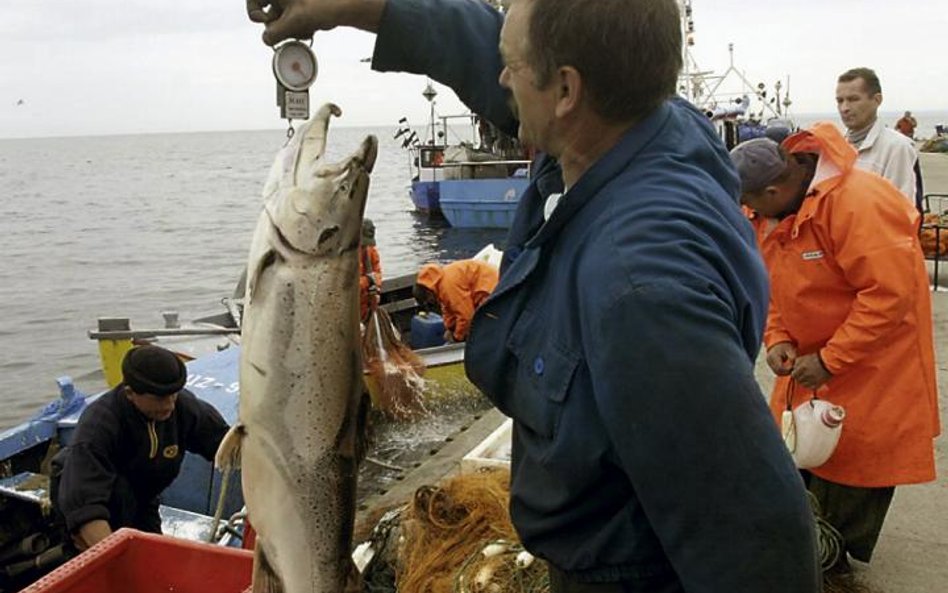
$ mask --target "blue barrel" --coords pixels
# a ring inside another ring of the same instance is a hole
[[[442,316],[435,313],[431,313],[421,312],[413,316],[411,322],[411,345],[412,349],[416,349],[426,348],[443,345],[445,341],[443,335],[445,330]]]

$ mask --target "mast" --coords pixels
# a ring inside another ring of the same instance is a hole
[[[749,108],[748,97],[754,97],[759,101],[761,119],[766,113],[779,118],[788,116],[791,103],[789,77],[785,88],[780,81],[775,86],[775,97],[771,99],[764,83],[753,84],[735,65],[735,50],[733,42],[728,44],[729,66],[723,74],[700,70],[693,54],[696,28],[694,20],[692,0],[678,0],[681,24],[682,44],[682,70],[679,76],[679,94],[700,109],[707,112],[743,103]],[[724,84],[730,77],[738,80],[741,90],[737,92],[724,92]]]

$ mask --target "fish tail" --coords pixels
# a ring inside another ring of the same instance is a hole
[[[252,593],[283,593],[284,590],[282,582],[276,573],[269,561],[261,543],[261,539],[258,537],[254,550],[254,557],[252,579]]]

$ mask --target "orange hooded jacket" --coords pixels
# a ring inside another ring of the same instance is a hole
[[[498,270],[493,266],[481,260],[458,260],[442,267],[436,264],[426,264],[420,270],[416,282],[435,293],[441,306],[445,328],[451,331],[456,342],[466,340],[471,319],[475,310],[492,293],[498,282]]]
[[[881,487],[935,480],[933,438],[940,433],[934,358],[931,301],[927,275],[917,234],[918,214],[890,183],[879,176],[853,168],[858,155],[831,123],[822,123],[784,140],[783,147],[788,151],[820,154],[811,190],[798,212],[780,221],[754,219],[759,243],[771,277],[771,304],[764,338],[767,349],[780,342],[794,343],[799,355],[817,352],[833,377],[819,391],[819,397],[844,407],[846,416],[839,445],[830,460],[812,473],[832,482],[856,487]],[[791,385],[790,377],[778,377],[769,404],[778,423],[786,404]],[[806,388],[793,382],[790,406],[795,407],[813,395]]]

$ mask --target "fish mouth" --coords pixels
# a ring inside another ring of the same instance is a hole
[[[378,142],[377,137],[373,135],[368,135],[363,141],[356,154],[357,163],[367,174],[372,172],[378,156]]]

